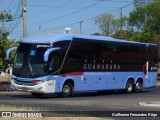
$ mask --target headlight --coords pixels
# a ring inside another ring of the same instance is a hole
[[[40,84],[44,82],[45,81],[39,80],[32,80],[32,83]]]

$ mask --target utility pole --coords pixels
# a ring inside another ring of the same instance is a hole
[[[26,0],[22,0],[22,9],[23,23],[23,37],[27,37],[28,35],[27,36],[27,31],[26,18]]]
[[[78,23],[80,24],[80,34],[82,34],[82,25],[83,21],[79,21]]]
[[[121,32],[123,28],[122,29],[123,25],[122,20],[123,15],[122,12],[122,8],[120,8],[120,28]]]

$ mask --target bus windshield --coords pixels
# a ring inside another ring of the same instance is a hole
[[[44,65],[45,65],[44,60],[44,54],[47,49],[49,49],[49,44],[47,45],[28,44],[20,44],[20,46],[18,48],[15,58],[13,68],[13,74],[19,77],[37,77],[41,76],[45,74]]]

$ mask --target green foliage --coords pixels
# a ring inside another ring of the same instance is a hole
[[[10,12],[3,11],[1,12],[0,13],[0,21],[3,20],[8,19],[12,19],[13,17],[10,13]]]
[[[149,1],[148,4],[145,4],[138,7],[136,7],[134,11],[130,12],[129,21],[129,26],[130,26],[135,29],[136,27],[136,31],[148,32],[152,32],[155,33],[160,34],[160,24],[159,20],[160,16],[160,0],[151,0],[153,1]]]
[[[128,24],[130,27],[132,31],[141,31],[145,23],[145,17],[144,12],[145,14],[144,8],[140,8],[136,10],[134,10],[131,12],[130,13],[128,21],[129,23]]]
[[[9,66],[11,62],[12,64],[13,60],[13,55],[12,55],[10,60],[8,61],[4,58],[6,58],[6,53],[7,49],[11,48],[11,47],[15,46],[15,45],[14,41],[7,39],[7,37],[6,36],[2,36],[0,39],[0,72],[5,71]]]
[[[133,34],[131,31],[127,30],[119,30],[118,32],[117,30],[113,36],[114,38],[127,40],[131,37],[130,36],[134,35]]]
[[[144,0],[142,1],[138,0],[134,0],[134,7],[135,7],[133,11],[131,12],[130,13],[128,21],[128,26],[132,29],[129,29],[135,33],[128,39],[142,42],[155,42],[153,41],[158,40],[158,36],[160,35],[160,21],[159,23],[160,17],[160,0]]]
[[[128,39],[130,40],[142,42],[148,42],[152,41],[154,41],[152,40],[157,38],[157,34],[154,34],[150,32],[139,32],[135,34]]]
[[[145,42],[153,42],[160,43],[158,41],[160,34],[160,0],[134,0],[134,10],[130,12],[129,16],[128,18],[124,16],[124,17],[117,19],[116,19],[113,17],[108,17],[109,15],[111,16],[113,15],[103,14],[101,15],[96,18],[95,23],[98,24],[101,31],[103,35],[112,35],[112,37],[120,39],[132,40],[136,41]],[[113,29],[111,30],[109,30],[108,26],[111,26],[109,27]],[[109,21],[111,22],[106,22]]]
[[[115,31],[123,30],[123,27],[127,27],[128,19],[129,18],[125,16],[123,17],[118,19],[114,19],[114,25]]]
[[[140,8],[138,7],[143,7],[147,5],[152,2],[154,1],[152,0],[134,0],[134,5],[135,9]]]
[[[158,0],[154,0],[154,2],[153,2],[147,6],[146,7],[146,15],[148,16],[146,20],[146,25],[144,27],[144,31],[148,31],[146,32],[151,31],[152,31],[160,35],[160,1]]]

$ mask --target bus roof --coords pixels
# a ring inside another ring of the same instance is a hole
[[[88,35],[72,34],[40,34],[42,35],[33,36],[25,38],[23,38],[21,42],[23,43],[40,44],[47,44],[59,41],[68,40],[73,40],[73,38],[82,38],[96,40],[110,41],[123,42],[132,43],[143,44],[147,44],[149,43],[144,43],[132,41],[123,40],[119,39],[111,38],[113,37],[103,36]]]
[[[22,40],[23,43],[30,43],[37,44],[35,43],[43,44],[47,44],[59,41],[68,40],[72,40],[73,36],[74,35],[68,34],[39,34],[41,35],[32,36],[24,38]]]

